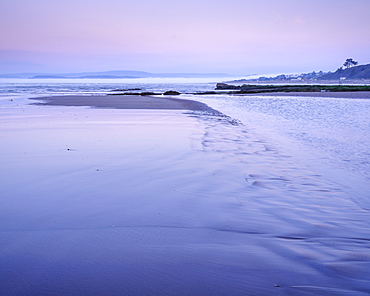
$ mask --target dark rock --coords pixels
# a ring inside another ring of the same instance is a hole
[[[158,93],[150,92],[141,92],[140,94],[141,96],[145,96],[158,95]]]
[[[235,89],[239,89],[239,86],[226,84],[227,83],[217,83],[216,86],[216,90],[226,90]]]
[[[161,95],[161,93],[147,92],[126,92],[122,93],[112,93],[108,95],[121,95],[138,96],[148,96],[157,95]]]
[[[162,95],[180,95],[180,93],[179,92],[170,90],[171,91],[167,91]]]

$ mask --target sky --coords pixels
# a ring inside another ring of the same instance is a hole
[[[0,73],[37,72],[52,73],[119,70],[135,70],[162,73],[174,72],[203,73],[208,72],[240,75],[294,73],[317,71],[335,71],[348,58],[352,58],[362,64],[370,64],[370,0],[183,0],[31,0],[0,0]]]

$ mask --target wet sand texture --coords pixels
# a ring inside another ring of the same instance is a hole
[[[97,108],[133,109],[149,109],[172,110],[181,110],[204,111],[212,111],[212,109],[203,103],[190,100],[167,98],[144,96],[120,95],[105,95],[103,96],[58,96],[35,98],[32,100],[40,100],[44,102],[35,103],[39,105],[66,106],[89,106]],[[213,112],[217,112],[214,109]]]
[[[0,174],[1,179],[0,196],[0,294],[7,295],[278,295],[370,295],[370,257],[369,208],[357,203],[338,185],[297,162],[291,155],[283,154],[270,143],[260,139],[245,126],[232,124],[226,118],[188,111],[205,107],[191,103],[149,98],[83,97],[46,98],[47,107],[28,105],[12,110],[13,114],[1,117]],[[142,109],[153,103],[164,104],[178,110]],[[65,105],[69,105],[101,107],[105,109],[89,108],[54,107],[50,104]],[[117,109],[117,105],[124,107],[126,98],[136,110]],[[100,105],[99,100],[109,100]]]

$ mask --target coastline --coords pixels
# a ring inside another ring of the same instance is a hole
[[[34,104],[38,105],[59,106],[88,106],[96,108],[131,109],[142,109],[173,110],[203,111],[215,114],[220,113],[203,103],[191,100],[181,99],[174,99],[170,97],[161,98],[152,96],[118,95],[95,95],[91,96],[73,95],[67,96],[56,96],[33,98],[31,100],[43,101]]]
[[[37,101],[32,105],[61,106],[68,106],[72,107],[87,106],[95,108],[133,109],[174,110],[201,111],[216,115],[222,115],[219,111],[213,109],[204,103],[194,100],[178,98],[153,96],[131,95],[67,95],[65,96],[53,96],[30,98],[30,100]],[[359,91],[353,92],[347,91],[349,92],[272,92],[249,94],[232,94],[236,96],[271,96],[286,97],[293,96],[331,98],[364,99],[370,99],[370,91]]]
[[[335,295],[364,294],[368,292],[370,273],[370,259],[366,252],[369,248],[368,211],[359,206],[339,187],[298,162],[290,155],[286,155],[248,130],[245,126],[232,124],[206,105],[188,100],[152,97],[104,96],[60,96],[37,98],[37,104],[15,107],[7,118],[1,118],[2,144],[0,148],[2,189],[2,223],[0,228],[2,273],[5,279],[0,285],[0,290],[16,295],[43,294],[80,295],[86,294],[133,295],[231,295],[252,294],[271,295],[304,294],[327,295],[335,291]]]
[[[368,91],[359,91],[357,92],[270,92],[266,93],[248,94],[244,94],[241,96],[296,96],[313,97],[317,97],[346,98],[357,99],[355,98],[362,99],[369,99],[370,97],[370,92]]]

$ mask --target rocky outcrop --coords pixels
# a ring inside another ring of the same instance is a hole
[[[217,90],[232,90],[228,92],[217,92],[224,94],[224,93],[231,94],[255,94],[259,93],[280,92],[313,92],[330,91],[334,92],[353,91],[370,91],[370,85],[319,85],[307,84],[293,85],[295,84],[287,85],[250,85],[244,84],[240,86],[231,85],[222,83],[219,89],[219,84],[215,86]]]
[[[240,86],[232,85],[224,83],[217,83],[216,86],[216,90],[227,90],[236,89],[240,89]]]
[[[165,93],[162,95],[180,95],[180,93],[179,92],[170,90],[170,91],[163,92]]]

